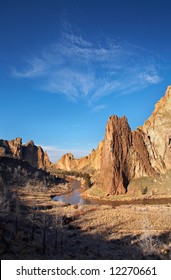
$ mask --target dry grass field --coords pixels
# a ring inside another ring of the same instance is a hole
[[[71,205],[54,201],[50,198],[56,192],[37,190],[28,192],[28,187],[15,189],[13,201],[13,211],[9,212],[1,212],[0,244],[0,248],[1,259],[171,259],[171,204],[161,204],[147,205],[131,203],[119,206],[105,205]],[[61,191],[65,192],[69,190],[70,186],[61,186]]]

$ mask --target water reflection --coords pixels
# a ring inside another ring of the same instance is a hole
[[[141,204],[145,205],[147,204],[151,205],[156,204],[171,204],[171,200],[170,198],[166,199],[148,199],[140,200],[122,201],[104,201],[94,200],[90,200],[80,197],[80,194],[84,191],[86,191],[81,188],[81,186],[80,182],[76,180],[72,180],[71,182],[71,186],[73,189],[73,191],[67,194],[62,195],[53,197],[53,200],[61,202],[66,202],[70,204],[76,204],[95,205],[106,205],[117,206],[125,204]]]
[[[89,200],[83,199],[85,198],[80,197],[80,194],[86,190],[81,189],[81,185],[79,181],[73,180],[71,183],[71,185],[73,189],[73,191],[69,193],[63,195],[57,196],[56,195],[53,199],[56,201],[62,202],[66,202],[70,204],[84,204],[93,205],[97,205],[98,203],[97,201]]]

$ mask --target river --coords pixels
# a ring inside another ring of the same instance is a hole
[[[55,201],[64,202],[71,204],[75,204],[94,205],[106,205],[117,206],[125,204],[141,204],[145,205],[146,204],[150,205],[159,204],[171,204],[171,199],[159,198],[161,199],[147,199],[141,200],[121,201],[105,201],[97,200],[87,199],[80,197],[81,193],[85,191],[85,189],[81,188],[81,185],[79,181],[75,180],[71,180],[70,182],[73,190],[72,192],[66,194],[53,197],[54,202]]]
[[[53,200],[61,202],[66,202],[70,204],[80,204],[93,205],[97,205],[97,201],[89,200],[83,199],[85,198],[80,197],[80,194],[86,189],[82,189],[81,186],[80,182],[76,180],[71,180],[71,186],[73,190],[72,192],[62,195],[53,197]]]

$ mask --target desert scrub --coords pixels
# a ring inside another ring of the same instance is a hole
[[[158,239],[158,238],[151,235],[146,234],[142,234],[138,242],[138,245],[140,248],[144,257],[144,258],[157,259],[161,259],[160,256],[160,249],[162,244],[161,243]]]
[[[143,219],[142,218],[143,226],[143,231],[144,231],[139,238],[137,243],[139,247],[140,248],[144,258],[147,259],[171,259],[171,234],[170,232],[166,232],[157,236],[153,234],[153,235],[149,233],[151,230],[154,230],[153,226],[149,221],[148,217],[148,213],[145,213],[145,215]]]

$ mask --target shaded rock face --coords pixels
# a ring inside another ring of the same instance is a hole
[[[27,144],[23,145],[22,144],[22,140],[21,138],[17,138],[14,140],[8,140],[10,141],[4,140],[0,140],[0,156],[6,156],[13,157],[19,159],[24,160],[31,164],[34,167],[45,169],[49,167],[51,164],[51,163],[46,152],[44,152],[42,148],[39,146],[34,145],[34,143],[33,141],[29,141]]]
[[[130,169],[131,173],[131,179],[133,178],[137,178],[145,176],[153,176],[157,175],[157,173],[151,165],[149,158],[149,156],[144,139],[145,139],[145,134],[140,132],[136,130],[131,133],[131,146],[129,159],[129,163],[128,165]]]
[[[20,159],[22,158],[22,139],[20,138],[16,138],[15,140],[11,140],[9,141],[0,139],[0,156],[7,155],[16,157]]]
[[[65,180],[64,180],[57,178],[45,170],[39,169],[30,165],[28,162],[17,158],[9,157],[5,156],[5,157],[1,156],[0,159],[0,196],[5,193],[5,195],[7,195],[9,202],[12,198],[11,193],[10,194],[11,188],[12,187],[28,187],[28,192],[30,188],[32,189],[29,191],[33,191],[37,186],[40,190],[44,191],[55,186],[60,183],[65,183]]]
[[[42,169],[50,167],[51,164],[49,159],[47,153],[43,151],[43,149],[39,146],[34,145],[34,143],[33,141],[29,141],[29,142],[24,145],[23,144],[22,151],[23,151],[22,153],[23,159],[30,163],[33,167],[35,167],[42,168]]]

